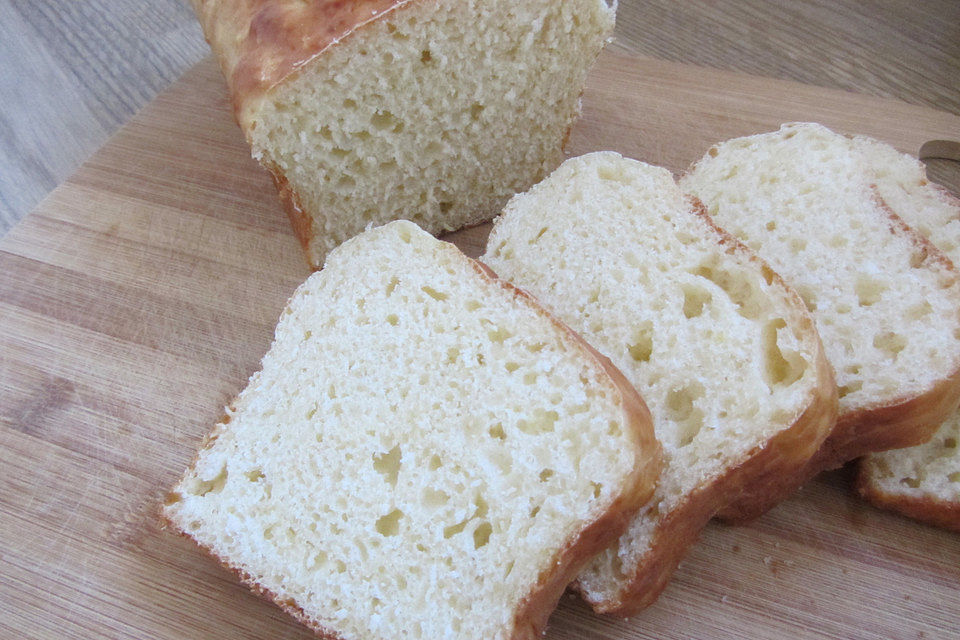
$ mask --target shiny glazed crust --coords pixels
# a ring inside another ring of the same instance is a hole
[[[506,290],[527,306],[548,317],[555,326],[569,336],[586,357],[596,362],[611,378],[613,390],[621,399],[628,432],[633,434],[638,450],[636,465],[621,492],[600,517],[589,523],[556,554],[516,611],[510,640],[535,640],[542,637],[549,618],[564,590],[590,559],[622,535],[635,513],[652,495],[662,467],[661,446],[655,436],[650,413],[640,395],[608,358],[600,354],[571,329],[550,314],[531,296],[524,291],[501,279],[483,263],[466,257],[453,245],[445,243],[463,259],[468,260],[479,275]],[[259,584],[253,575],[198,541],[166,517],[161,516],[164,527],[174,528],[184,537],[191,539],[203,550],[232,572],[256,594],[273,603],[315,632],[319,637],[331,640],[342,640],[341,636],[304,612],[293,599],[281,597]],[[224,416],[205,439],[201,449],[209,448],[229,421],[229,416]],[[180,498],[172,492],[167,499],[172,502]],[[199,457],[198,452],[191,467]]]
[[[889,493],[882,490],[870,481],[869,464],[868,459],[860,460],[855,487],[859,496],[876,506],[883,509],[894,511],[918,521],[960,533],[960,503],[940,500],[928,495],[920,497]]]
[[[838,413],[837,389],[831,368],[818,338],[818,349],[814,363],[819,384],[812,390],[805,409],[791,425],[743,456],[741,463],[694,491],[664,519],[654,535],[650,548],[636,564],[636,568],[615,600],[592,600],[575,582],[574,587],[596,612],[629,617],[654,603],[667,585],[678,565],[703,528],[724,506],[734,501],[762,503],[768,509],[797,489],[805,479],[803,474],[809,459],[818,452],[835,427]],[[692,210],[705,221],[718,237],[717,242],[730,253],[738,252],[759,266],[771,279],[790,292],[799,307],[803,307],[802,299],[765,262],[733,236],[715,224],[698,198],[690,197]],[[812,317],[805,313],[802,328],[804,333],[817,335]]]
[[[257,102],[272,88],[334,44],[365,24],[411,0],[312,0],[308,2],[272,0],[190,0],[208,42],[216,55],[231,94],[237,121],[246,134]]]

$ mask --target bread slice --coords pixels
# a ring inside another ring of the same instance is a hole
[[[363,233],[330,255],[324,269],[308,279],[289,301],[261,367],[209,437],[192,466],[165,503],[166,518],[259,591],[324,636],[343,639],[537,638],[567,583],[590,557],[614,540],[652,491],[660,466],[660,451],[643,401],[615,368],[524,294],[503,283],[477,263],[408,222],[397,222]]]
[[[579,110],[579,100],[586,74],[613,30],[616,3],[603,0],[384,0],[291,2],[286,0],[191,0],[229,84],[238,121],[256,157],[271,173],[311,264],[319,268],[326,252],[368,226],[399,218],[413,220],[433,234],[492,219],[513,193],[527,188],[560,163],[562,145]]]
[[[868,165],[843,136],[815,123],[784,124],[780,131],[728,141],[714,147],[680,180],[683,189],[701,199],[716,222],[757,251],[801,294],[815,318],[840,388],[840,417],[836,429],[806,470],[807,478],[870,452],[919,444],[929,440],[940,423],[955,409],[960,395],[960,281],[949,259],[888,209],[873,186]],[[776,496],[766,493],[747,495],[723,512],[731,520],[747,519],[763,511]]]
[[[926,523],[960,532],[960,440],[960,413],[954,412],[940,427],[929,442],[913,447],[868,455],[861,460],[857,480],[858,493],[876,506],[895,511]]]
[[[796,293],[749,250],[714,225],[698,204],[682,195],[669,172],[604,151],[568,160],[545,181],[512,200],[493,228],[483,260],[500,275],[527,290],[614,362],[647,399],[667,462],[656,493],[633,520],[627,532],[581,573],[575,586],[597,611],[629,615],[654,601],[691,543],[716,511],[751,484],[794,488],[796,475],[833,427],[837,412],[835,384],[812,320]]]
[[[878,506],[894,510],[928,523],[960,531],[960,451],[957,444],[960,439],[960,413],[954,413],[943,423],[929,442],[918,446],[869,455],[861,460],[857,485],[861,495]],[[956,266],[960,263],[960,202],[945,189],[927,180],[924,166],[917,159],[899,152],[887,144],[869,138],[857,136],[850,143],[868,165],[872,181],[885,204],[909,225],[944,252]]]

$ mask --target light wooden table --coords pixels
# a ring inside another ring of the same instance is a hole
[[[0,236],[24,215],[148,101],[209,52],[185,0],[0,0]],[[789,3],[751,0],[621,0],[614,48],[665,59],[889,97],[960,114],[960,2],[953,0],[801,0]],[[956,189],[960,182],[952,166],[934,166],[933,177]]]

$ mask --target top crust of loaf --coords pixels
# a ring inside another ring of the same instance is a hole
[[[411,0],[313,0],[306,2],[295,0],[190,0],[207,39],[217,57],[231,93],[237,118],[244,130],[250,121],[250,105],[289,75],[331,46],[368,22],[378,18]]]
[[[613,366],[524,293],[499,280],[488,269],[407,222],[394,222],[352,239],[331,254],[324,269],[307,280],[289,301],[261,370],[230,408],[165,506],[166,517],[260,592],[322,635],[346,638],[398,637],[398,624],[412,637],[479,637],[532,640],[541,633],[563,589],[587,560],[613,540],[653,489],[660,466],[660,452],[644,402]],[[283,525],[271,526],[270,510],[290,512]],[[451,602],[467,598],[468,610],[450,611]],[[300,509],[312,526],[293,520]],[[355,527],[348,540],[335,530]],[[309,491],[303,478],[325,488]],[[451,474],[455,482],[433,487]],[[421,623],[424,636],[412,632]]]

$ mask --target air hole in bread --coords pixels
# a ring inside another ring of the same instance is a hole
[[[695,275],[707,279],[724,291],[729,298],[738,308],[738,312],[744,317],[750,319],[758,319],[760,312],[760,304],[753,283],[728,271],[709,264],[702,264],[691,272]]]
[[[539,231],[535,237],[529,241],[529,244],[534,244],[548,231],[548,227],[544,226]]]
[[[907,317],[912,320],[918,320],[932,313],[933,312],[933,308],[928,301],[923,301],[907,308],[906,313]]]
[[[674,421],[678,425],[677,436],[678,446],[683,447],[691,443],[704,425],[704,412],[695,404],[703,395],[705,390],[702,384],[697,381],[691,381],[683,386],[669,391],[666,398],[666,413],[670,420]]]
[[[424,64],[429,64],[433,59],[431,52],[427,48],[421,52],[420,61]]]
[[[488,433],[490,437],[495,439],[502,440],[506,440],[506,434],[501,423],[499,422],[489,428]]]
[[[550,469],[544,469],[539,473],[539,478],[541,482],[546,482],[555,474],[554,470]]]
[[[501,344],[514,335],[507,330],[500,327],[497,327],[496,329],[488,331],[488,337],[493,343]]]
[[[396,117],[389,111],[382,111],[374,114],[371,118],[371,125],[376,129],[382,131],[394,128],[397,123]]]
[[[597,174],[599,178],[606,181],[617,182],[623,184],[631,184],[632,179],[624,173],[621,168],[607,165],[598,166]]]
[[[522,432],[533,435],[550,432],[554,431],[554,426],[559,417],[558,412],[551,410],[548,411],[538,408],[533,411],[529,420],[521,419],[517,421],[517,428]]]
[[[474,546],[475,549],[479,549],[487,544],[492,533],[492,526],[489,522],[485,521],[479,524],[474,530],[473,534]]]
[[[402,510],[398,509],[394,509],[378,519],[375,526],[377,532],[381,535],[385,537],[395,536],[399,534],[400,525],[400,521],[404,514]]]
[[[900,482],[906,486],[913,488],[920,488],[921,482],[919,479],[911,477],[904,477],[906,478],[901,478]]]
[[[450,498],[448,494],[442,490],[435,489],[428,487],[423,490],[422,497],[422,501],[424,505],[435,508],[447,504]]]
[[[388,314],[386,317],[386,321],[391,325],[393,326],[397,326],[399,321],[397,314]]]
[[[602,483],[594,482],[590,482],[593,489],[593,498],[599,498],[601,495],[603,487]]]
[[[905,336],[892,332],[885,332],[875,336],[873,342],[873,346],[885,352],[891,357],[895,359],[902,350],[906,347],[907,343]]]
[[[471,105],[469,112],[470,118],[473,122],[479,121],[482,114],[484,110],[484,106],[478,102],[476,102]]]
[[[943,447],[953,449],[957,447],[957,441],[954,437],[949,437],[944,440]]]
[[[648,362],[653,352],[653,326],[651,321],[645,321],[638,326],[634,331],[631,343],[628,344],[628,350],[632,359],[637,362]]]
[[[883,281],[872,277],[866,274],[859,274],[855,282],[855,290],[858,300],[859,305],[863,307],[871,306],[879,301],[887,286]]]
[[[691,284],[686,283],[681,286],[684,295],[683,312],[686,318],[690,319],[702,315],[704,306],[711,301],[712,297],[709,291],[701,287]]]
[[[244,473],[244,475],[248,481],[253,482],[258,482],[262,480],[265,476],[261,468],[255,468],[251,470]]]
[[[508,361],[504,366],[507,372],[511,373],[519,369],[520,365],[517,363],[512,361]]]
[[[228,474],[225,464],[215,477],[209,480],[194,480],[187,488],[187,492],[196,496],[204,496],[208,494],[215,494],[220,492],[224,487],[228,478]]]
[[[953,483],[960,483],[960,472],[953,472],[948,475],[948,480]]]
[[[859,380],[855,380],[839,387],[838,392],[838,397],[843,398],[851,394],[861,390],[863,386],[863,381]]]
[[[423,286],[422,289],[424,292],[432,298],[439,301],[444,301],[448,299],[448,295],[433,288],[429,286]]]
[[[377,472],[381,474],[386,482],[391,485],[396,485],[401,464],[401,449],[399,443],[386,453],[373,455],[373,467]]]
[[[765,377],[769,386],[779,385],[788,386],[800,379],[806,369],[806,361],[798,354],[781,350],[779,343],[779,331],[787,326],[786,321],[780,317],[766,323],[762,331],[762,337],[764,345],[764,366]]]

